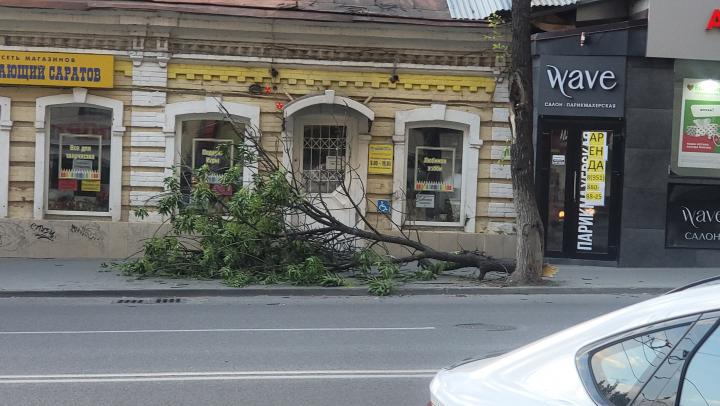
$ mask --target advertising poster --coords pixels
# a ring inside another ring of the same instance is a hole
[[[368,161],[368,174],[393,174],[393,157],[394,153],[392,144],[369,144]]]
[[[582,136],[582,146],[580,180],[580,201],[578,206],[577,249],[583,251],[589,251],[593,249],[595,218],[595,208],[605,205],[606,186],[605,182],[607,159],[607,145],[608,131],[583,131]]]
[[[193,169],[201,168],[204,164],[208,166],[208,183],[213,184],[218,184],[222,176],[232,164],[233,158],[233,142],[230,140],[206,139],[194,139],[193,148]]]
[[[593,131],[591,132],[583,132],[582,149],[581,178],[581,197],[583,197],[587,205],[598,206],[605,206],[605,180],[607,157],[607,132]]]
[[[679,142],[678,167],[714,169],[720,169],[720,82],[711,80],[685,79],[683,85],[683,92],[681,116],[681,124]]]
[[[102,137],[98,135],[61,134],[59,147],[60,157],[59,173],[58,177],[60,181],[65,180],[92,180],[100,183],[101,179],[101,173],[100,169],[102,145]],[[61,188],[66,187],[70,189],[71,182],[62,182]],[[73,190],[77,188],[77,182],[73,182]]]
[[[431,147],[416,147],[415,191],[452,192],[455,190],[454,179],[455,157],[455,148]]]

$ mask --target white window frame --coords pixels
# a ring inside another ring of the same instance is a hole
[[[234,119],[242,122],[251,129],[250,133],[259,138],[260,118],[260,106],[237,103],[225,102],[219,97],[206,97],[204,100],[172,103],[166,105],[165,112],[165,123],[163,130],[166,137],[166,176],[172,176],[172,168],[181,163],[182,139],[182,122],[194,120],[213,120],[228,121],[224,110]],[[246,162],[243,171],[243,185],[248,188],[252,183],[254,175],[257,174],[257,166],[256,162]],[[245,137],[244,142],[246,147],[250,150],[254,150],[254,144],[260,140]]]
[[[104,97],[89,95],[86,88],[74,88],[72,94],[65,94],[42,97],[36,99],[36,116],[35,121],[36,137],[35,160],[34,217],[38,220],[44,219],[46,215],[96,217],[110,217],[112,221],[119,221],[121,217],[122,167],[122,138],[125,132],[123,124],[124,110],[124,105],[122,101]],[[50,127],[47,123],[49,116],[48,107],[55,106],[76,106],[102,108],[112,112],[110,151],[109,208],[108,212],[53,210],[48,210],[48,198],[47,187],[49,176],[49,157]]]
[[[336,95],[334,90],[327,90],[320,94],[310,95],[295,100],[286,106],[283,111],[284,123],[282,136],[283,148],[283,166],[294,170],[302,170],[301,159],[295,160],[297,155],[295,142],[301,141],[303,136],[302,130],[305,125],[335,125],[342,124],[347,126],[346,162],[357,168],[352,177],[346,176],[345,183],[349,190],[352,200],[358,203],[361,213],[366,213],[366,200],[362,197],[363,188],[358,186],[367,184],[368,167],[367,162],[369,144],[371,137],[368,130],[375,117],[375,112],[363,104],[349,98]],[[344,224],[363,228],[364,224],[357,220],[352,202],[336,189],[333,193],[322,194],[323,199],[332,197],[342,209],[334,210],[333,215]],[[354,113],[345,123],[338,123],[337,118],[330,114],[316,114],[301,110],[320,105],[328,105],[342,107]],[[368,129],[361,125],[360,119],[367,119]]]
[[[0,97],[0,218],[4,218],[8,216],[9,206],[9,165],[10,133],[12,128],[11,113],[11,99],[7,97]]]
[[[479,164],[479,151],[483,144],[480,138],[480,117],[476,114],[450,109],[445,104],[433,104],[429,107],[397,112],[395,116],[394,155],[395,168],[393,178],[393,206],[398,209],[392,211],[392,222],[398,226],[402,225],[428,227],[462,227],[466,233],[474,233],[477,202],[477,188]],[[463,153],[460,222],[405,221],[404,216],[407,188],[407,140],[411,129],[435,127],[459,130],[463,132]]]

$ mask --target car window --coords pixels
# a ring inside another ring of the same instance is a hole
[[[690,325],[682,325],[633,337],[609,346],[596,352],[591,356],[590,363],[596,386],[601,395],[612,405],[621,406],[629,405],[652,375],[662,364],[687,331]]]
[[[690,361],[685,375],[682,381],[682,386],[679,406],[720,406],[720,386],[719,382],[720,372],[720,331],[716,329],[701,346]]]
[[[683,368],[687,360],[715,324],[718,319],[712,318],[697,321],[690,330],[680,341],[658,369],[652,375],[632,404],[634,406],[675,406]]]

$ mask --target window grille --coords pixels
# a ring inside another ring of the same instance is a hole
[[[308,192],[315,193],[332,193],[344,181],[345,177],[347,130],[346,126],[320,125],[310,125],[304,127],[303,138],[303,151],[302,174],[305,187]]]

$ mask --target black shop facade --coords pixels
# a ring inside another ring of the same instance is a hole
[[[648,57],[648,19],[582,28],[566,32],[536,34],[533,38],[535,107],[536,185],[540,213],[545,225],[545,249],[547,257],[613,266],[640,267],[679,267],[716,266],[720,258],[720,159],[715,173],[677,166],[709,161],[720,156],[720,81],[715,87],[707,81],[708,72],[688,67],[699,65],[670,58]],[[716,106],[707,92],[717,92],[718,102]],[[718,124],[710,119],[716,107],[718,111]],[[720,65],[714,74],[720,80]]]

